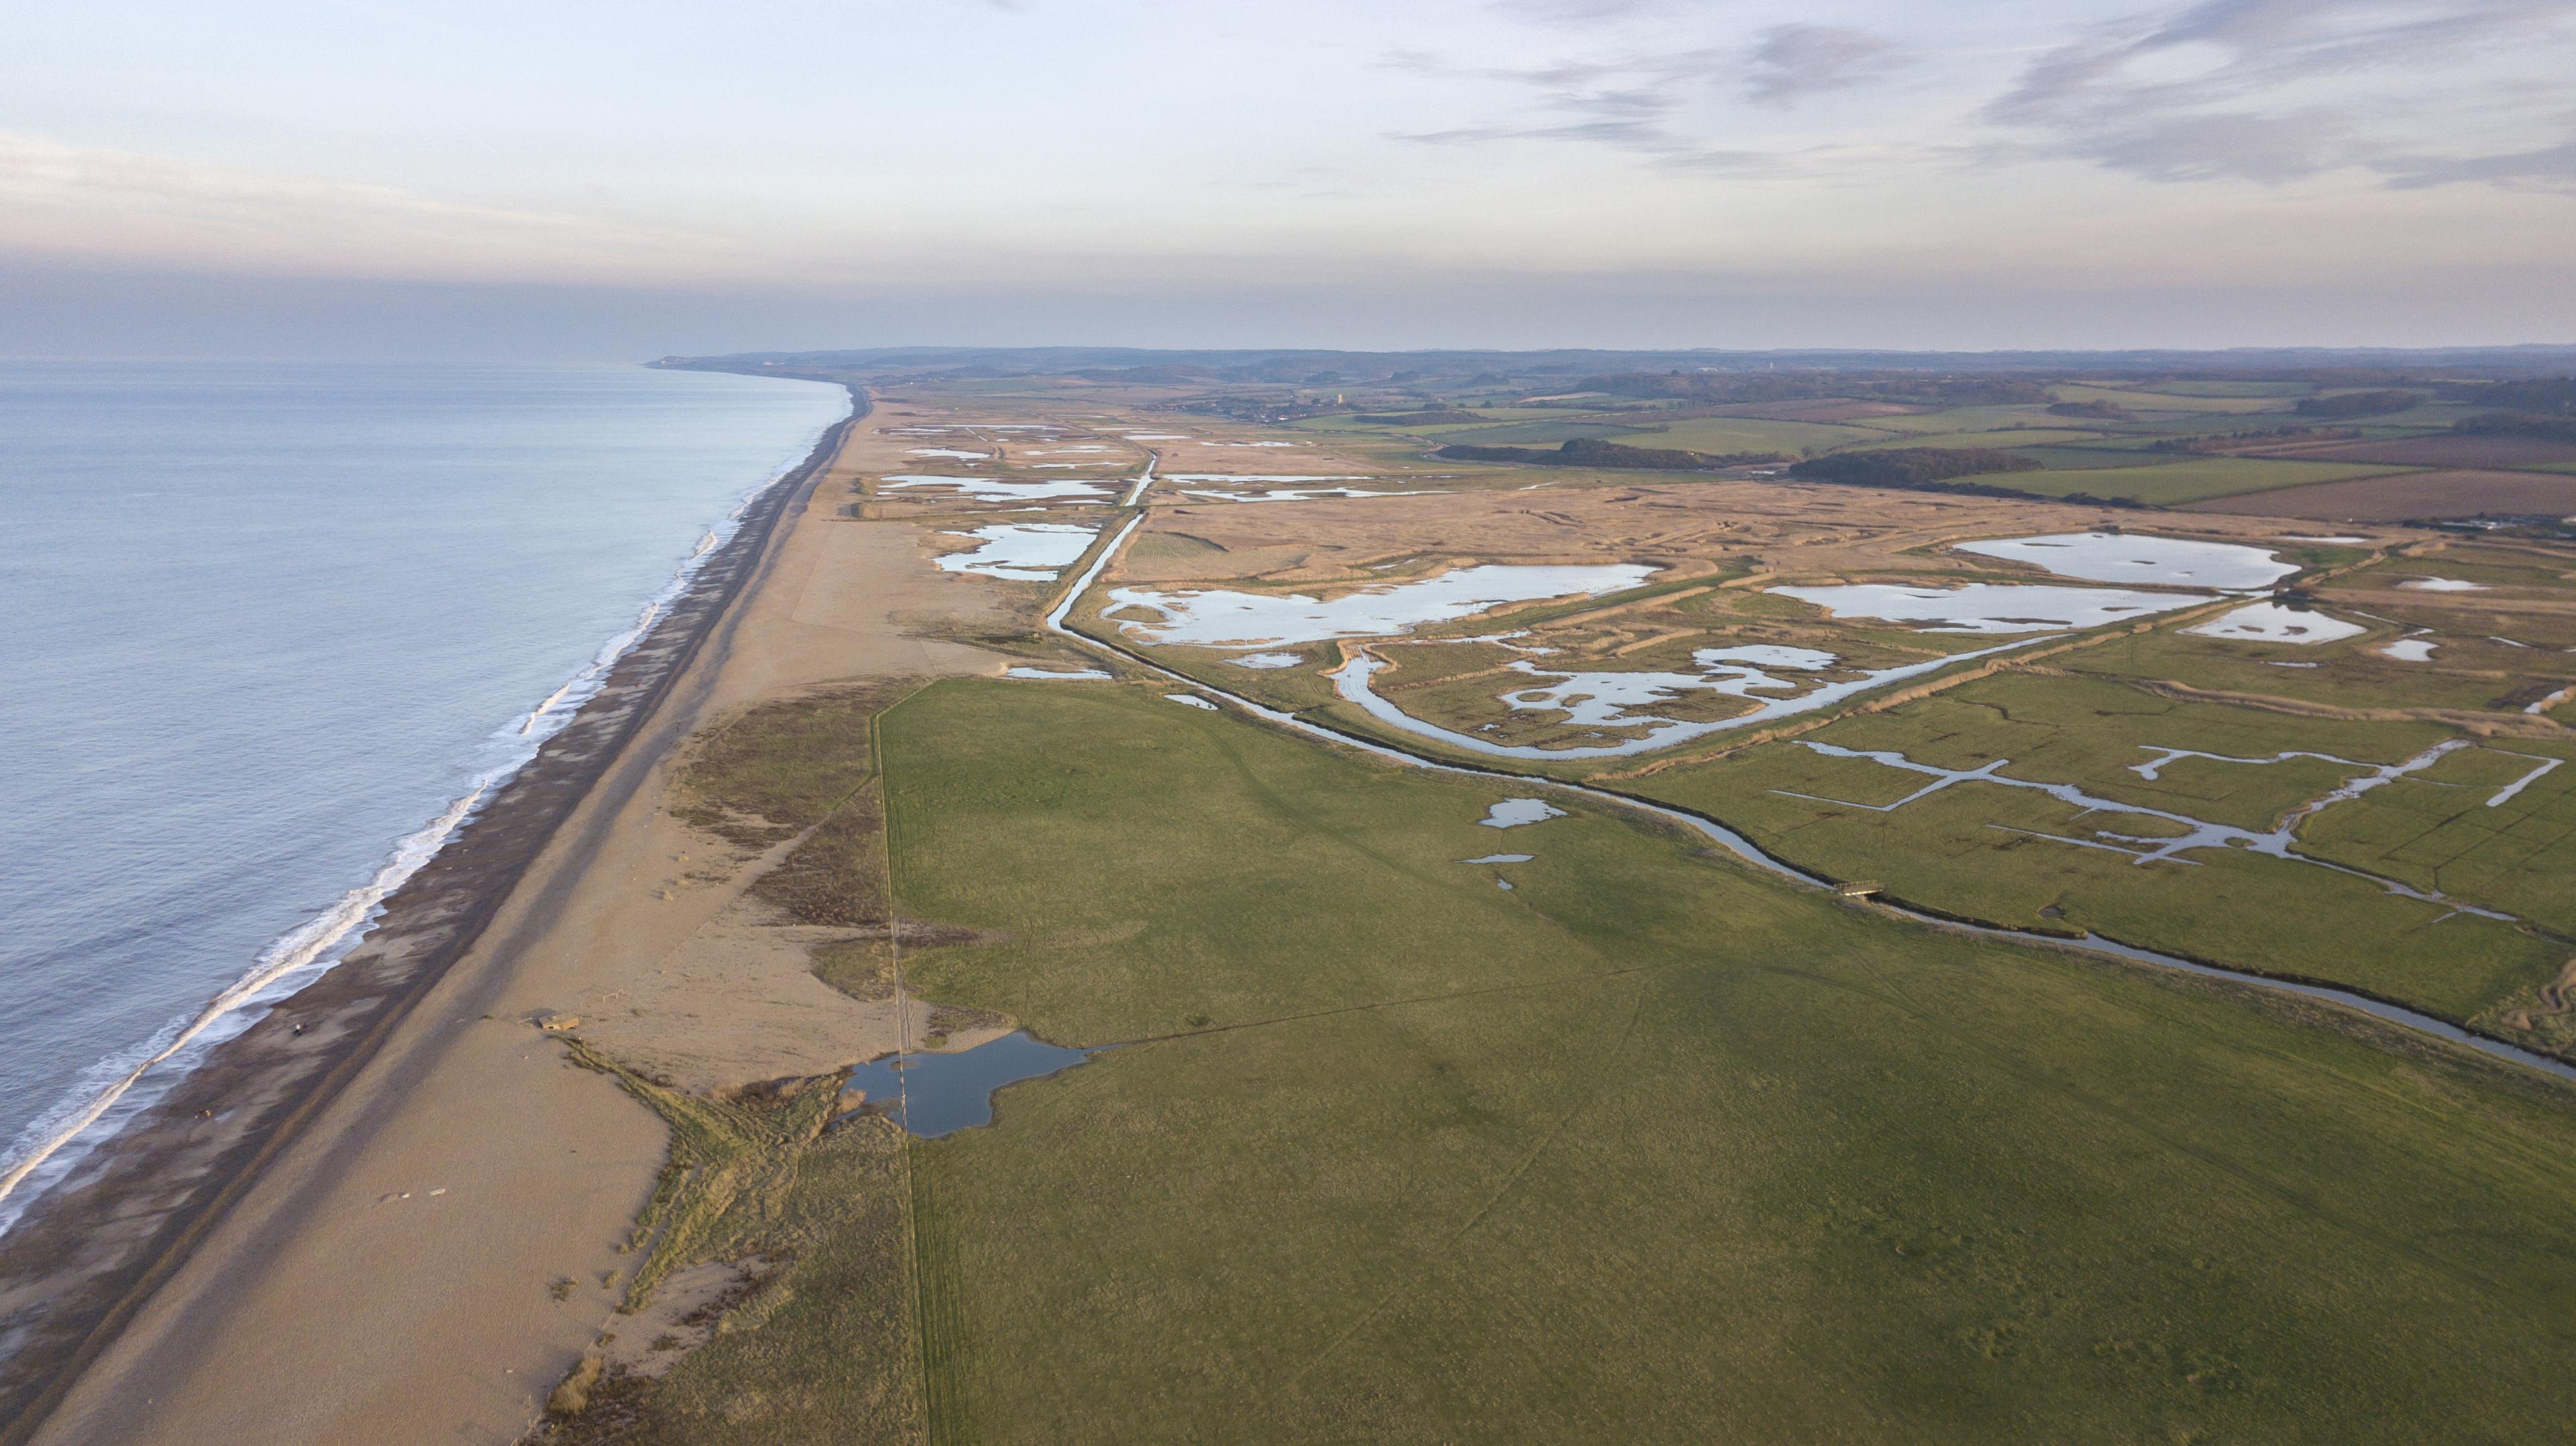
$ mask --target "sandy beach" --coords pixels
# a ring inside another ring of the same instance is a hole
[[[908,637],[899,617],[974,610],[982,589],[930,566],[916,524],[850,517],[850,483],[871,434],[854,423],[790,486],[737,591],[505,895],[474,941],[341,1070],[280,1085],[283,1145],[185,1163],[220,1187],[199,1193],[160,1250],[175,1266],[134,1283],[81,1343],[63,1342],[53,1359],[91,1356],[48,1412],[32,1410],[7,1436],[44,1442],[516,1440],[613,1311],[635,1257],[619,1251],[664,1159],[664,1126],[605,1077],[574,1067],[534,1018],[570,1012],[622,1053],[706,1090],[859,1062],[893,1043],[896,1004],[862,1005],[820,983],[797,952],[742,924],[743,892],[763,858],[717,858],[663,807],[691,734],[756,702],[842,681],[996,672],[1002,660],[966,645]],[[303,995],[268,1030],[300,1042],[321,1029],[290,1035]]]

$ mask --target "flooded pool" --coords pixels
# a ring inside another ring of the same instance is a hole
[[[989,460],[992,453],[939,447],[912,448],[905,454],[911,456],[921,456],[970,461]]]
[[[1258,647],[1350,637],[1396,635],[1427,623],[1467,617],[1505,603],[1619,591],[1643,583],[1656,569],[1641,565],[1525,565],[1485,564],[1415,581],[1375,586],[1326,600],[1303,594],[1261,594],[1224,590],[1166,592],[1136,587],[1111,588],[1103,617],[1143,608],[1163,615],[1160,623],[1121,622],[1121,631],[1148,643],[1227,647]]]
[[[881,486],[888,489],[931,488],[949,489],[971,498],[988,501],[1040,501],[1062,498],[1080,499],[1107,498],[1115,495],[1111,489],[1071,479],[1025,482],[1014,482],[982,477],[935,474],[895,474],[880,479]]]
[[[1470,865],[1490,865],[1524,863],[1534,859],[1534,855],[1523,853],[1498,853],[1475,858],[1456,861]]]
[[[2368,631],[2364,626],[2312,611],[2301,611],[2278,603],[2262,602],[2236,609],[2208,622],[2182,629],[2185,634],[2227,639],[2309,645],[2358,636]]]
[[[1210,711],[1218,711],[1218,705],[1205,698],[1196,695],[1183,693],[1168,693],[1164,695],[1166,700],[1192,707]]]
[[[1226,660],[1234,666],[1252,670],[1274,670],[1296,667],[1305,661],[1304,655],[1298,653],[1264,652],[1243,655]]]
[[[2399,581],[2396,586],[2402,589],[2435,592],[2461,592],[2487,590],[2485,585],[2466,580],[2438,577],[2420,577]]]
[[[1211,485],[1220,484],[1304,484],[1374,480],[1366,474],[1220,474],[1166,473],[1165,481]]]
[[[2411,662],[2429,662],[2438,643],[2423,639],[2409,638],[2389,642],[2376,650],[2383,655],[2395,660]]]
[[[1345,487],[1324,488],[1288,488],[1243,492],[1220,492],[1201,490],[1184,490],[1183,495],[1201,500],[1234,503],[1292,502],[1340,498],[1364,498],[1433,495],[1430,490],[1374,490]]]
[[[946,554],[935,560],[943,571],[962,572],[1010,580],[1055,581],[1060,575],[1060,569],[1080,560],[1096,537],[1097,528],[1069,524],[1025,523],[984,526],[968,532],[941,535],[975,538],[982,544],[973,550]]]
[[[1834,616],[1931,625],[1921,630],[1948,633],[2003,634],[2092,627],[2219,600],[2215,594],[2174,593],[2033,584],[1969,584],[1950,589],[1884,584],[1770,587],[1766,592],[1812,603]]]
[[[2299,565],[2282,561],[2269,549],[2243,545],[2123,533],[2087,532],[1971,542],[1956,545],[1956,551],[2027,563],[2063,577],[2107,583],[2154,584],[2234,591],[2258,591],[2299,570]]]
[[[1092,1052],[1047,1045],[1019,1031],[952,1055],[915,1053],[862,1065],[852,1072],[849,1085],[864,1091],[871,1106],[885,1106],[890,1116],[916,1137],[933,1138],[992,1122],[994,1093],[1011,1084],[1054,1074],[1085,1062]]]
[[[1504,829],[1542,822],[1550,818],[1564,816],[1564,811],[1538,798],[1523,797],[1504,799],[1492,805],[1487,816],[1478,821],[1482,826]]]
[[[1095,669],[1053,670],[1027,666],[1014,666],[1006,669],[1003,676],[1015,679],[1040,680],[1108,680],[1112,675],[1106,671]]]

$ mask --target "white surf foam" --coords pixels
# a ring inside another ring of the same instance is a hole
[[[838,419],[807,437],[790,460],[753,488],[698,541],[668,582],[647,601],[631,626],[608,639],[583,668],[524,715],[499,729],[487,740],[502,756],[428,824],[399,840],[374,876],[262,950],[251,968],[192,1015],[172,1022],[139,1046],[94,1065],[66,1101],[28,1125],[0,1161],[0,1234],[5,1234],[49,1188],[67,1176],[88,1153],[159,1099],[214,1047],[245,1032],[275,1003],[302,989],[352,952],[379,916],[382,902],[432,858],[491,795],[520,769],[597,694],[615,665],[690,586],[708,557],[736,536],[750,507],[800,466]]]

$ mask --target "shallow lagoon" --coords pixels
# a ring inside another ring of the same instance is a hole
[[[1010,580],[1056,581],[1061,569],[1079,560],[1097,536],[1097,528],[1068,524],[1027,523],[984,526],[968,532],[941,535],[978,538],[982,545],[972,550],[943,555],[935,561],[943,571],[971,573]]]
[[[1162,614],[1161,623],[1121,622],[1121,630],[1150,643],[1250,647],[1399,634],[1424,624],[1470,616],[1501,604],[1575,595],[1598,595],[1637,586],[1653,574],[1654,568],[1633,564],[1562,566],[1486,564],[1411,582],[1367,588],[1326,601],[1304,594],[1269,595],[1225,590],[1167,592],[1131,587],[1112,588],[1101,617],[1140,607]]]
[[[2240,607],[2208,622],[2181,630],[2186,634],[2236,640],[2311,645],[2357,636],[2368,631],[2364,626],[2313,611],[2300,611],[2272,601]]]
[[[1245,492],[1217,492],[1201,490],[1185,490],[1183,496],[1210,501],[1248,503],[1305,501],[1335,498],[1361,498],[1430,495],[1427,489],[1374,490],[1345,487],[1324,488],[1284,488]]]
[[[2234,591],[2260,590],[2299,570],[2298,564],[2280,561],[2271,550],[2251,546],[2123,533],[2087,532],[1961,543],[1954,550],[2032,564],[2060,576],[2098,582],[2183,586]]]
[[[2015,584],[1971,584],[1949,589],[1883,584],[1773,587],[1765,591],[1815,604],[1835,616],[1942,625],[1923,628],[1931,632],[1997,634],[2091,627],[2218,600],[2215,595]]]
[[[1215,484],[1248,483],[1287,484],[1307,484],[1323,482],[1344,482],[1374,480],[1365,474],[1224,474],[1164,473],[1165,480],[1180,483]]]
[[[1030,482],[1014,482],[982,477],[932,474],[899,474],[880,478],[882,487],[893,489],[933,487],[950,488],[968,497],[989,501],[1041,501],[1054,498],[1105,499],[1115,495],[1111,489],[1071,479]]]

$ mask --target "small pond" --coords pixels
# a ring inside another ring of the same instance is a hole
[[[881,1106],[915,1137],[932,1138],[991,1122],[993,1093],[1016,1082],[1053,1074],[1085,1062],[1093,1052],[1047,1045],[1021,1032],[1013,1033],[958,1053],[918,1053],[871,1062],[854,1070],[848,1085],[864,1091],[871,1106]]]

